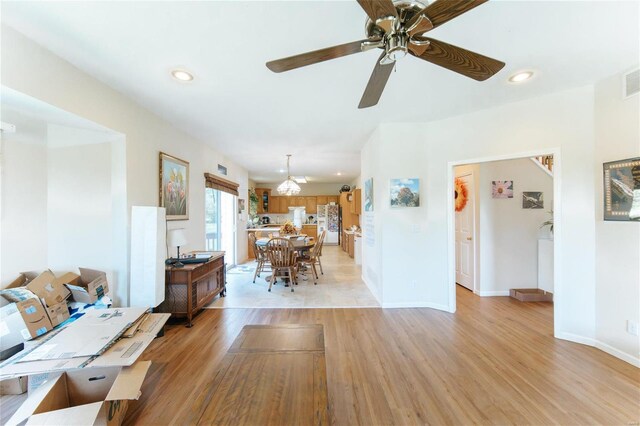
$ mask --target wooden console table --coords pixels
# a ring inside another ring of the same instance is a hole
[[[226,294],[224,252],[214,252],[212,257],[207,263],[187,264],[181,268],[167,266],[165,272],[165,300],[158,308],[160,312],[170,313],[175,316],[187,318],[188,322],[187,327],[191,327],[193,318],[198,311],[208,304],[219,294],[224,297]]]

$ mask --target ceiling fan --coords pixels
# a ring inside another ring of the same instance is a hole
[[[278,73],[353,54],[379,48],[383,50],[374,68],[358,108],[367,108],[377,104],[396,62],[408,54],[479,81],[485,81],[503,68],[505,63],[423,35],[429,31],[484,3],[489,0],[437,0],[427,6],[417,0],[357,0],[368,16],[365,28],[367,38],[353,42],[322,49],[268,62],[265,65],[272,71]]]

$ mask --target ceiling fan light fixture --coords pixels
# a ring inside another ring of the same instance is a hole
[[[528,80],[532,78],[535,72],[531,71],[520,71],[518,72],[513,74],[509,77],[508,81],[511,83],[520,83]]]
[[[177,80],[185,82],[191,81],[195,78],[192,76],[194,75],[189,72],[182,69],[175,69],[171,71],[171,76]]]
[[[287,154],[287,179],[283,182],[277,187],[277,191],[280,195],[289,196],[295,195],[299,194],[301,190],[300,186],[296,183],[290,174],[290,169],[289,165],[291,154]]]

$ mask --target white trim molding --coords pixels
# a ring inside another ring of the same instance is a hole
[[[510,296],[510,291],[508,290],[497,290],[495,291],[479,291],[474,293],[478,295],[479,296],[484,297],[505,296]]]
[[[624,361],[636,367],[640,368],[640,358],[619,350],[607,344],[596,339],[565,332],[559,332],[555,334],[556,338],[568,341],[593,347]]]

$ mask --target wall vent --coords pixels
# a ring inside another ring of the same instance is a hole
[[[636,69],[623,75],[623,96],[625,99],[637,94],[640,93],[640,69]]]
[[[218,164],[217,170],[218,168],[218,173],[219,173],[226,176],[227,174],[227,167],[224,166],[220,164]]]

